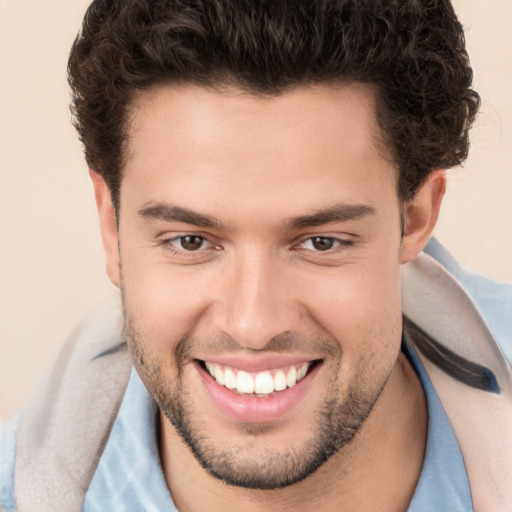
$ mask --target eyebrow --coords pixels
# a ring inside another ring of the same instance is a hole
[[[205,215],[183,207],[160,203],[158,203],[143,207],[139,212],[139,215],[146,219],[151,220],[151,219],[169,222],[180,222],[200,227],[220,229],[222,228],[222,223],[212,217]]]
[[[337,222],[344,222],[352,220],[357,220],[363,217],[376,214],[376,210],[372,206],[364,204],[338,204],[327,208],[318,210],[310,214],[294,218],[287,222],[286,226],[291,229],[300,229],[322,225]],[[180,222],[200,227],[207,228],[222,229],[223,225],[220,221],[210,216],[202,214],[186,208],[179,206],[162,203],[157,203],[145,206],[139,211],[139,215],[148,220],[161,220],[167,222]]]
[[[289,223],[290,229],[300,229],[322,225],[337,222],[344,222],[352,220],[357,220],[364,217],[377,214],[375,208],[369,205],[363,204],[338,204],[331,207],[318,210],[309,215],[301,216],[291,220]]]

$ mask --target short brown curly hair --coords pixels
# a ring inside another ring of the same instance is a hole
[[[212,87],[235,86],[251,93],[276,95],[296,86],[321,83],[357,81],[372,85],[377,92],[377,117],[382,136],[399,172],[398,196],[402,202],[410,200],[431,170],[459,165],[467,156],[469,144],[468,133],[479,107],[479,95],[471,88],[472,74],[462,28],[449,0],[95,0],[86,13],[82,28],[73,45],[68,65],[69,81],[72,89],[74,121],[84,145],[86,158],[91,166],[103,175],[117,208],[127,135],[130,107],[137,92],[160,84],[191,83]]]

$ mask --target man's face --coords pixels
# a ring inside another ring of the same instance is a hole
[[[378,144],[374,99],[370,89],[355,84],[338,87],[299,88],[276,97],[256,97],[233,90],[214,92],[192,86],[164,87],[142,94],[136,101],[131,126],[128,157],[121,186],[119,236],[121,275],[127,338],[137,370],[155,400],[208,472],[231,484],[259,488],[274,488],[302,480],[356,436],[396,366],[400,346],[401,324],[399,280],[400,210],[396,192],[396,172]]]

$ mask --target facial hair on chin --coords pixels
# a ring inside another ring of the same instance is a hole
[[[317,409],[310,439],[302,447],[293,447],[282,450],[261,446],[258,451],[258,457],[242,455],[258,436],[263,436],[266,430],[256,425],[241,427],[248,440],[240,446],[233,443],[227,450],[216,446],[214,433],[208,431],[207,424],[194,409],[189,393],[183,386],[183,369],[187,358],[200,343],[192,337],[186,336],[175,346],[172,358],[167,359],[171,364],[172,377],[164,377],[162,360],[153,361],[148,347],[152,346],[150,340],[144,339],[136,325],[135,319],[124,303],[125,333],[135,367],[154,400],[198,461],[209,474],[229,485],[253,489],[276,489],[292,485],[303,480],[312,474],[333,455],[351,442],[364,423],[383,389],[386,378],[377,390],[368,390],[361,378],[351,383],[345,392],[336,380],[341,362],[341,348],[335,339],[327,337],[320,340],[304,340],[288,335],[272,340],[273,349],[285,352],[298,345],[312,347],[320,354],[337,361],[332,372],[332,378],[324,399]]]

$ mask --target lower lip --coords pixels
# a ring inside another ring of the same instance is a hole
[[[213,402],[221,413],[239,422],[254,423],[265,423],[279,420],[286,416],[296,407],[303,397],[321,365],[317,363],[310,372],[294,386],[265,397],[248,396],[240,395],[217,383],[215,379],[209,375],[197,361],[196,366],[202,381]]]

